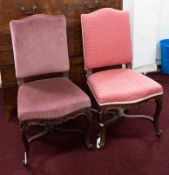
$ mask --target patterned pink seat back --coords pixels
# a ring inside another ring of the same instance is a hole
[[[63,15],[54,16],[39,14],[19,20],[14,20],[10,22],[10,26],[13,46],[14,58],[16,69],[16,75],[18,78],[22,78],[42,74],[56,72],[63,72],[69,70],[69,64],[67,44],[66,27],[66,21]]]
[[[82,28],[83,42],[84,55],[85,69],[89,69],[102,67],[122,64],[131,63],[132,59],[132,51],[131,42],[130,29],[129,14],[126,12],[109,8],[104,8],[89,14],[82,14],[81,17]]]

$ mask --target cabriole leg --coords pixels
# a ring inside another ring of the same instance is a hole
[[[106,136],[106,128],[104,118],[104,113],[102,109],[100,112],[99,110],[99,119],[100,133],[100,143],[99,144],[100,148],[104,148],[105,144]]]
[[[163,103],[163,96],[159,97],[155,99],[156,105],[156,110],[154,116],[154,126],[156,133],[156,134],[159,138],[160,135],[161,137],[162,131],[159,127],[158,121],[159,119],[160,114],[162,109]]]
[[[23,164],[28,167],[29,163],[28,159],[29,149],[29,144],[26,134],[27,127],[28,127],[26,123],[21,123],[20,125],[21,129],[22,139],[25,151],[24,152],[24,157]]]
[[[89,149],[92,149],[93,148],[93,144],[91,142],[90,136],[90,132],[91,126],[90,128],[91,124],[91,117],[92,119],[91,111],[88,111],[85,116],[87,123],[86,121],[87,125],[84,137],[85,137],[85,141],[86,145]]]

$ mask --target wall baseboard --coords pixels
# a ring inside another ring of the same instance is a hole
[[[134,70],[135,70],[142,73],[147,74],[145,73],[157,72],[158,71],[156,62],[155,64],[148,65],[137,67],[139,68],[134,68]]]
[[[161,58],[157,58],[156,61],[156,62],[158,66],[161,65]]]

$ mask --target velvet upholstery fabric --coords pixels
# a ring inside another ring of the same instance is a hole
[[[50,79],[46,79],[23,84],[19,89],[18,94],[18,117],[21,121],[35,119],[55,119],[63,116],[75,111],[77,111],[81,109],[86,108],[91,106],[91,103],[89,97],[78,87],[68,79],[66,78],[54,78]]]
[[[64,72],[69,70],[69,63],[67,43],[66,28],[66,21],[65,16],[61,15],[54,16],[39,14],[19,20],[14,20],[10,22],[10,27],[11,31],[14,56],[16,71],[17,78],[23,78],[36,75],[55,72]],[[18,93],[18,117],[20,121],[35,120],[35,119],[44,120],[56,119],[77,111],[81,109],[88,108],[91,106],[91,102],[88,96],[78,87],[67,78],[55,78],[36,81],[22,84],[19,88]]]
[[[89,14],[82,14],[81,16],[82,30],[83,42],[85,69],[91,69],[100,67],[116,65],[120,64],[131,63],[132,59],[132,52],[131,41],[130,30],[129,15],[127,12],[113,9],[109,8],[103,8],[105,9],[101,9]]]
[[[41,14],[37,14],[23,19],[10,21],[10,25],[12,40],[16,73],[17,78],[22,78],[42,74],[56,72],[63,72],[69,70],[69,64],[67,47],[66,26],[66,21],[64,15],[53,16]]]

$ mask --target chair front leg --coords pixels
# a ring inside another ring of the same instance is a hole
[[[99,119],[100,133],[100,143],[99,144],[100,148],[104,148],[106,139],[106,126],[104,116],[104,110],[102,109],[100,109],[99,114]]]
[[[159,127],[159,126],[158,122],[159,118],[163,105],[163,96],[161,96],[156,98],[155,97],[156,106],[156,110],[154,115],[154,119],[153,123],[154,121],[154,126],[156,133],[156,134],[159,138],[160,135],[161,137],[162,131]]]
[[[90,134],[91,122],[91,118],[92,118],[90,109],[87,109],[77,114],[76,115],[75,119],[77,117],[81,117],[79,116],[83,117],[84,120],[85,118],[85,128],[81,129],[83,128],[63,128],[59,126],[56,124],[54,128],[55,131],[64,132],[75,132],[80,134],[83,135],[85,143],[88,149],[89,147],[89,149],[93,148],[93,145],[90,138]]]
[[[84,135],[85,139],[86,146],[90,149],[94,148],[93,147],[93,145],[91,141],[90,137],[91,123],[92,115],[90,110],[89,109],[86,113],[85,117],[87,125],[86,130]]]
[[[26,133],[28,126],[25,122],[21,122],[20,124],[21,132],[22,139],[25,151],[24,152],[24,157],[23,164],[28,167],[29,163],[28,158],[29,154],[28,156],[29,152],[29,143],[27,138]]]

